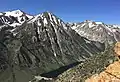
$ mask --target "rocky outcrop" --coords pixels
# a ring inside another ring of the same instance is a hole
[[[118,57],[119,60],[120,56],[120,42],[118,42],[115,44],[114,51],[115,52],[114,55]]]

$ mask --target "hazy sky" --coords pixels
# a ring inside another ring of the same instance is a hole
[[[70,22],[80,22],[86,20],[91,20],[100,21],[111,24],[120,24],[120,0],[1,0],[0,3],[0,10],[1,12],[10,10],[14,10],[19,9],[25,11],[26,13],[35,14],[33,15],[40,13],[45,12],[43,11],[48,11],[52,12],[56,15],[61,18],[65,21]]]

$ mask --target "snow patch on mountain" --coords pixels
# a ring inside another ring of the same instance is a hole
[[[46,24],[47,26],[48,22],[46,18],[45,17],[43,22],[45,26]]]
[[[89,28],[91,28],[95,26],[95,23],[94,25],[91,21],[89,24]]]
[[[94,22],[97,24],[104,24],[101,22]]]
[[[0,15],[3,15],[3,13],[0,13]]]

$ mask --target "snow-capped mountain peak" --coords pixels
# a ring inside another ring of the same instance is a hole
[[[16,17],[21,16],[25,13],[20,10],[13,10],[15,11],[11,11],[5,12],[5,16],[12,16]]]
[[[31,15],[29,15],[20,10],[13,10],[15,11],[1,12],[0,15],[0,25],[7,25],[15,27],[18,26],[22,25],[24,22],[29,20],[33,18],[33,16]]]
[[[94,21],[96,22],[89,20],[87,20],[78,24],[74,24],[74,25],[70,27],[73,29],[81,36],[85,37],[90,40],[94,41],[98,41],[103,43],[107,41],[107,39],[109,43],[111,43],[116,41],[120,41],[120,37],[119,36],[120,30],[118,25],[111,25],[105,24],[102,22],[98,22]]]

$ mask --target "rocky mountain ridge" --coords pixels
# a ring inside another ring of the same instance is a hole
[[[31,80],[34,76],[38,76],[44,73],[46,73],[57,69],[64,66],[72,64],[78,62],[80,63],[85,61],[89,58],[100,53],[105,51],[105,41],[101,42],[102,39],[108,39],[109,41],[109,38],[104,38],[100,37],[100,40],[92,40],[86,36],[83,36],[72,27],[75,25],[71,25],[66,23],[59,18],[53,14],[49,12],[45,12],[41,14],[39,14],[35,16],[29,15],[22,11],[18,10],[14,11],[8,12],[4,12],[0,13],[0,62],[1,60],[0,65],[1,70],[0,79],[1,82],[21,82],[20,78],[18,77],[27,77],[22,79],[22,82],[27,82]],[[118,38],[120,37],[115,37],[111,35],[110,37],[110,41],[112,36],[112,41],[115,42],[120,39]],[[109,35],[108,31],[107,33],[106,31],[106,36]],[[7,79],[4,77],[8,77]],[[119,30],[118,27],[117,30]],[[114,39],[117,38],[117,40]],[[61,73],[63,72],[62,70]]]
[[[120,41],[120,35],[119,37],[120,31],[120,26],[116,25],[111,25],[105,24],[101,22],[96,22],[88,20],[85,21],[77,24],[76,23],[70,24],[71,28],[73,29],[80,35],[87,38],[88,39],[94,41],[98,41],[104,43],[105,42],[111,44],[115,42]]]

